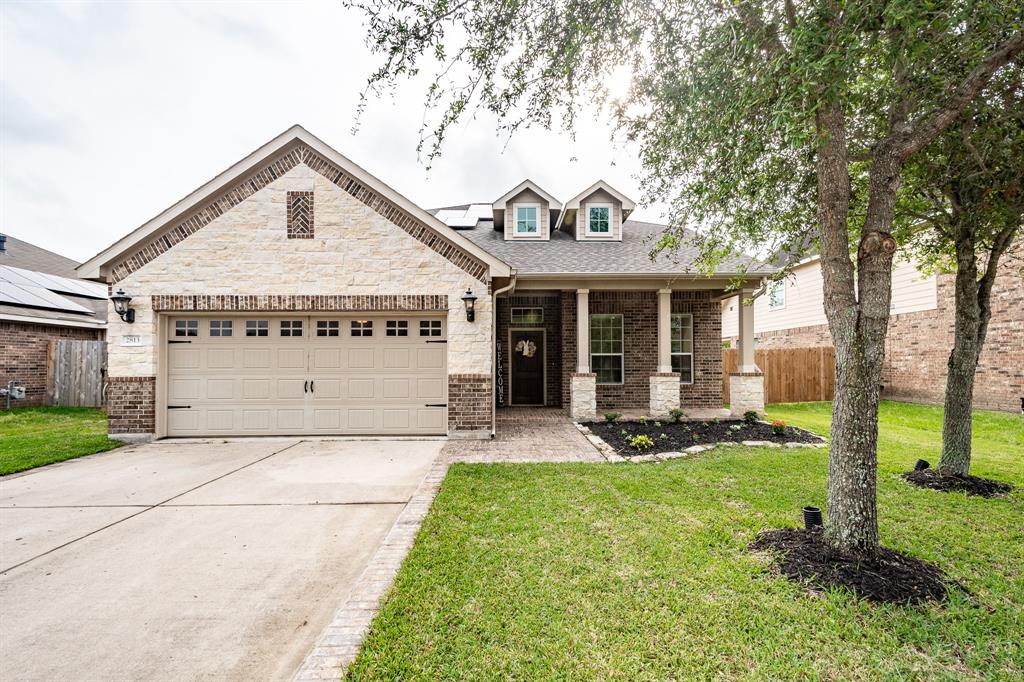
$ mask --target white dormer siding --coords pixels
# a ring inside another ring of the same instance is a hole
[[[505,240],[548,240],[550,236],[550,207],[547,201],[537,193],[529,189],[525,189],[506,203],[504,227]],[[520,218],[529,220],[531,215],[535,231],[523,231]]]
[[[599,189],[580,202],[580,206],[576,213],[576,239],[581,241],[585,240],[606,241],[622,241],[622,205],[617,199],[605,191]],[[596,222],[593,218],[600,218]]]

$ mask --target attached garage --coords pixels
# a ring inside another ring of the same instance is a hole
[[[250,313],[246,315],[196,314],[166,318],[166,435],[173,436],[305,435],[328,434],[443,435],[447,432],[447,328],[445,316],[422,314],[363,314],[358,316]]]

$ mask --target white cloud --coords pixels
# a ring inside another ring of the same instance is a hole
[[[0,230],[79,260],[92,256],[294,123],[302,125],[425,208],[493,199],[528,176],[565,201],[600,177],[639,200],[635,159],[625,150],[612,146],[605,124],[584,120],[573,143],[566,134],[532,129],[517,133],[507,147],[487,115],[461,123],[429,174],[417,160],[415,148],[422,116],[423,82],[404,84],[395,97],[370,102],[356,136],[350,135],[359,95],[367,75],[377,62],[364,45],[362,16],[329,3],[156,3],[56,4],[7,2],[0,5],[0,79]],[[636,218],[658,219],[659,209],[640,210]]]

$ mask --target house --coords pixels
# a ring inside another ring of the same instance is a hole
[[[882,378],[882,396],[894,399],[941,404],[944,399],[947,362],[953,343],[954,321],[954,274],[923,273],[914,263],[897,260],[893,270],[891,308]],[[1019,411],[1024,400],[1024,278],[1021,267],[1024,243],[1019,243],[1001,259],[992,299],[992,317],[976,374],[974,404],[982,408]],[[823,307],[822,277],[819,258],[814,256],[800,262],[785,280],[772,283],[763,295],[755,299],[755,344],[759,349],[833,346]],[[734,322],[738,300],[733,296],[722,303],[722,337],[729,342],[734,343],[739,331]]]
[[[687,252],[651,261],[649,240],[664,227],[630,220],[635,203],[605,182],[598,181],[563,204],[549,189],[527,179],[494,200],[427,212],[302,128],[296,125],[81,266],[80,275],[107,283],[125,312],[110,317],[109,432],[125,437],[285,434],[419,434],[485,438],[493,434],[497,406],[561,406],[578,419],[593,418],[600,410],[631,406],[660,416],[676,406],[721,408],[720,299],[737,272],[756,280],[773,270],[747,257],[728,261],[713,277],[687,273]],[[760,378],[753,364],[751,339],[748,368],[732,379],[758,408]]]
[[[18,406],[37,406],[47,404],[46,390],[49,342],[60,339],[103,340],[106,332],[107,292],[105,286],[80,279],[75,271],[77,262],[8,235],[0,235],[0,386],[6,387],[13,380],[26,388],[26,399],[17,402]]]

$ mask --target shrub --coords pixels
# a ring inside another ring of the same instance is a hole
[[[662,423],[659,421],[654,421],[653,424],[656,428],[658,428],[662,427]]]
[[[776,420],[771,422],[772,431],[774,435],[780,436],[784,435],[785,431],[786,423],[782,420]]]
[[[659,439],[664,440],[668,440],[669,436],[667,434],[663,433],[662,432],[659,436]]]
[[[603,415],[607,423],[613,423],[621,417],[622,417],[622,413],[616,412],[608,412]]]
[[[647,421],[647,417],[645,416],[640,416],[637,421],[641,425],[646,425]]]
[[[744,413],[743,418],[744,422],[751,425],[757,422],[759,416],[757,412],[753,410],[749,410]]]
[[[650,437],[646,435],[641,434],[630,438],[629,438],[628,442],[630,446],[639,451],[641,451],[653,447],[654,443]]]
[[[685,416],[684,410],[678,408],[674,408],[669,412],[671,423],[680,423]]]

